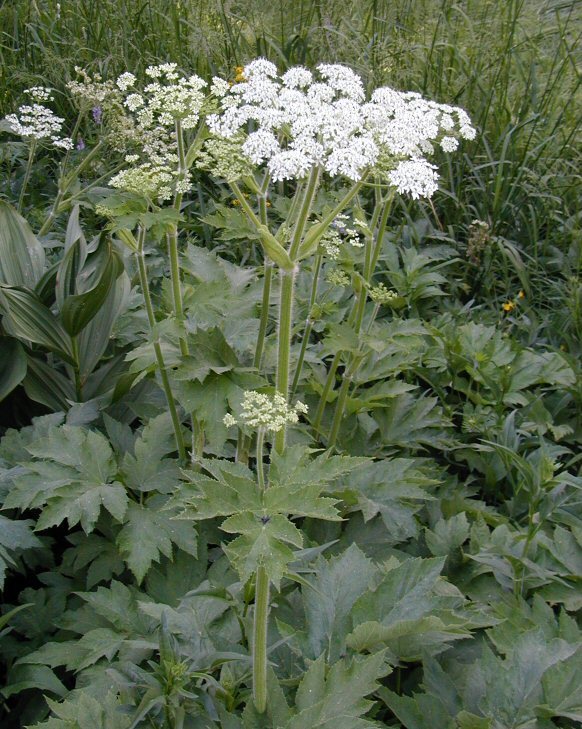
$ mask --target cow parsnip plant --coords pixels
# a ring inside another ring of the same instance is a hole
[[[233,81],[183,74],[174,63],[149,66],[144,83],[127,71],[111,83],[82,71],[70,87],[80,114],[102,128],[100,147],[75,150],[76,130],[62,162],[58,193],[37,235],[16,210],[4,203],[0,296],[5,343],[1,395],[23,384],[28,397],[55,411],[4,437],[0,446],[4,523],[0,554],[3,570],[35,570],[42,587],[28,587],[5,617],[9,673],[2,697],[29,722],[50,728],[213,727],[258,728],[423,726],[552,726],[582,716],[573,691],[579,663],[579,633],[568,613],[581,607],[575,587],[580,551],[574,447],[575,372],[563,353],[532,351],[507,336],[505,320],[496,326],[467,321],[467,313],[439,305],[457,281],[458,258],[444,235],[434,247],[403,244],[427,234],[401,215],[400,199],[429,200],[438,190],[437,158],[476,136],[465,110],[384,87],[367,96],[361,79],[346,66],[293,67],[283,73],[262,57],[241,68]],[[23,210],[37,145],[21,119],[7,121],[31,148],[18,202]],[[69,217],[61,255],[44,251],[54,226],[66,211]],[[108,174],[91,167],[105,148],[111,156]],[[66,527],[67,546],[53,551],[51,539]],[[408,668],[422,663],[422,683]],[[88,243],[80,223],[96,234]],[[562,605],[558,618],[546,604]]]

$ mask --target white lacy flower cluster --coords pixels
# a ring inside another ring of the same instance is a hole
[[[286,424],[298,422],[299,414],[305,414],[309,408],[301,402],[297,401],[293,407],[288,405],[284,396],[277,392],[273,396],[253,391],[244,391],[240,415],[238,419],[234,418],[232,414],[227,414],[224,418],[224,424],[228,427],[241,423],[253,428],[277,432],[283,428]]]
[[[68,150],[73,148],[72,139],[60,136],[61,131],[65,120],[55,115],[53,111],[40,102],[49,102],[54,100],[51,94],[51,89],[36,86],[26,90],[25,93],[30,96],[33,103],[20,106],[16,114],[9,114],[5,118],[12,132],[26,139],[33,140],[50,140],[51,145]]]
[[[387,289],[384,283],[379,283],[377,286],[370,289],[369,294],[370,299],[376,304],[383,305],[389,304],[399,298],[399,297],[396,291]]]
[[[97,73],[91,75],[81,67],[76,66],[75,71],[81,80],[73,80],[67,83],[67,87],[77,102],[81,107],[95,107],[117,101],[120,101],[120,94],[113,81],[103,81],[101,75]]]
[[[155,165],[147,161],[137,166],[120,171],[108,182],[111,187],[142,195],[148,198],[166,201],[172,199],[173,191],[182,181],[175,182],[178,171],[170,169],[164,165]],[[134,162],[133,155],[129,155],[129,161]]]
[[[145,86],[142,92],[134,90],[136,80],[132,73],[124,73],[117,80],[117,86],[124,93],[130,91],[125,98],[125,105],[130,111],[135,113],[141,127],[148,128],[158,126],[173,127],[176,120],[180,120],[184,129],[194,128],[198,123],[200,111],[205,99],[204,89],[208,84],[196,74],[185,78],[177,72],[177,63],[167,63],[155,66],[149,66],[146,70],[146,74],[153,82]]]
[[[126,71],[116,81],[117,88],[124,95],[123,104],[135,122],[134,139],[141,148],[141,153],[148,161],[135,168],[122,171],[111,182],[112,186],[136,192],[141,179],[149,182],[142,191],[144,195],[164,201],[169,199],[173,193],[185,193],[191,189],[191,181],[187,170],[179,170],[179,155],[174,131],[177,120],[185,130],[196,127],[206,96],[203,90],[208,84],[196,74],[186,77],[179,75],[175,62],[147,67],[146,74],[153,81],[140,90],[136,88],[136,76]]]
[[[356,227],[353,226],[359,226],[359,221],[355,221],[351,222],[349,216],[345,214],[339,214],[332,222],[320,240],[320,248],[330,260],[336,260],[340,257],[341,249],[344,244],[348,244],[356,248],[361,248],[365,245]]]
[[[317,67],[317,75],[302,67],[294,67],[279,77],[275,65],[264,59],[257,59],[244,68],[243,81],[230,87],[221,98],[221,112],[208,116],[208,126],[215,136],[230,139],[243,132],[242,151],[254,165],[266,165],[274,181],[304,178],[314,166],[319,166],[332,176],[341,175],[357,182],[369,168],[382,174],[401,192],[417,197],[430,197],[436,188],[436,173],[426,159],[439,143],[445,151],[453,151],[458,146],[458,137],[473,139],[476,133],[463,109],[426,100],[416,93],[402,93],[386,87],[377,89],[367,102],[361,78],[346,66],[322,64]]]

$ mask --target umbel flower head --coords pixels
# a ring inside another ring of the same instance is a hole
[[[282,429],[286,424],[298,422],[299,414],[307,413],[307,406],[298,401],[294,406],[289,406],[284,396],[277,392],[272,396],[254,391],[244,391],[240,414],[238,420],[231,414],[227,414],[224,418],[224,424],[228,427],[238,424],[246,425],[252,428],[276,432]]]
[[[17,113],[8,115],[5,118],[12,132],[26,139],[39,141],[47,140],[54,146],[69,150],[73,148],[73,141],[69,138],[60,136],[61,131],[65,120],[55,115],[53,111],[41,102],[53,101],[51,89],[36,86],[26,90],[26,94],[31,97],[32,103],[20,106]]]
[[[221,112],[208,116],[208,126],[213,134],[224,139],[239,139],[242,152],[254,166],[266,166],[273,181],[304,178],[317,165],[333,176],[340,175],[357,182],[369,169],[386,179],[401,192],[416,197],[430,197],[436,189],[437,173],[426,157],[434,153],[436,145],[449,152],[457,148],[459,138],[473,139],[476,133],[465,110],[427,100],[413,92],[403,93],[387,87],[377,89],[367,101],[361,78],[348,67],[335,64],[320,64],[315,74],[303,67],[293,67],[280,76],[275,65],[264,59],[257,59],[244,67],[240,82],[231,86],[220,98]]]

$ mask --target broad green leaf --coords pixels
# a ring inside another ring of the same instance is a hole
[[[112,581],[108,587],[99,586],[95,591],[77,593],[92,610],[91,615],[93,623],[92,628],[97,621],[96,616],[107,621],[117,632],[126,633],[130,635],[144,635],[150,633],[152,629],[152,621],[139,610],[138,601],[144,595],[134,587],[129,587],[117,581]]]
[[[555,387],[560,386],[566,388],[574,384],[576,380],[576,375],[563,356],[556,352],[546,352],[538,353],[527,350],[523,350],[516,358],[511,367],[509,393],[522,390],[540,384],[549,384]]]
[[[21,286],[29,289],[33,289],[43,274],[45,263],[45,253],[41,244],[35,236],[26,220],[10,205],[5,200],[0,200],[0,282],[12,286]]]
[[[117,538],[117,542],[120,552],[138,581],[142,581],[153,562],[160,562],[160,554],[172,559],[172,543],[194,556],[196,556],[196,533],[191,522],[172,518],[171,512],[159,510],[163,503],[154,500],[145,505],[130,502],[127,511],[125,523]]]
[[[305,610],[309,646],[313,657],[325,654],[330,663],[336,661],[345,650],[345,638],[351,627],[350,612],[356,600],[369,589],[377,569],[355,544],[341,554],[328,560],[321,557],[315,562],[313,577],[307,579],[312,589],[303,589],[302,594]]]
[[[420,459],[392,458],[364,464],[348,477],[342,481],[338,487],[342,492],[347,491],[361,510],[365,521],[369,521],[379,514],[387,528],[386,540],[394,544],[418,535],[419,529],[416,516],[426,502],[434,500],[428,489],[439,483],[426,462]]]
[[[18,340],[10,337],[0,336],[0,401],[7,397],[22,381],[26,375],[27,369],[27,359],[24,348]]]
[[[23,383],[27,396],[36,402],[42,403],[55,412],[68,410],[72,403],[77,400],[75,389],[73,382],[40,358],[29,356],[27,373]]]
[[[384,407],[375,409],[372,414],[379,427],[381,442],[388,446],[399,446],[403,448],[412,449],[425,445],[430,445],[442,448],[446,447],[448,433],[444,429],[449,427],[444,418],[436,398],[428,397],[416,397],[409,392],[390,399]]]
[[[364,729],[378,725],[362,716],[371,708],[373,702],[363,698],[378,688],[377,679],[390,672],[384,661],[384,651],[370,656],[354,658],[350,661],[343,659],[336,662],[327,673],[323,655],[312,663],[299,685],[296,698],[298,713],[285,724],[285,729]]]
[[[543,704],[537,707],[536,712],[547,718],[554,717],[561,717],[582,723],[582,645],[578,644],[578,651],[568,658],[553,665],[547,670],[542,679],[543,693]]]
[[[67,689],[52,670],[48,666],[40,665],[32,665],[18,664],[11,669],[9,673],[7,683],[1,690],[2,694],[6,699],[23,691],[32,689],[50,693],[62,698],[68,693]]]
[[[88,257],[83,269],[79,274],[85,281],[90,280],[93,285],[87,289],[85,285],[80,293],[78,284],[75,288],[76,293],[67,295],[61,306],[61,317],[63,325],[69,335],[74,336],[78,335],[96,315],[106,301],[109,293],[115,281],[122,272],[123,264],[114,250],[110,241],[101,240],[99,247],[92,257]],[[67,255],[71,255],[72,247]]]
[[[409,558],[397,566],[390,565],[383,579],[375,589],[362,595],[356,602],[352,611],[354,629],[347,639],[347,644],[356,650],[374,649],[383,646],[389,648],[392,660],[418,660],[425,650],[432,654],[445,648],[448,642],[469,636],[468,628],[473,627],[472,615],[463,614],[464,600],[462,594],[440,577],[445,558]]]
[[[263,566],[277,590],[289,563],[294,560],[294,553],[288,544],[301,549],[303,545],[303,536],[294,524],[280,514],[271,516],[260,517],[248,512],[244,512],[230,517],[223,522],[221,529],[230,533],[237,533],[241,535],[224,546],[224,550],[244,582],[256,571],[259,566]]]
[[[202,383],[211,371],[218,374],[231,370],[238,365],[237,357],[226,341],[222,332],[218,328],[214,327],[208,330],[199,329],[195,334],[189,336],[188,339],[191,355],[183,359],[175,375],[177,379],[190,380],[195,379]]]
[[[270,484],[291,490],[295,490],[304,485],[317,484],[324,485],[333,483],[337,479],[342,476],[356,471],[364,465],[370,462],[371,459],[346,456],[333,456],[328,453],[323,453],[313,457],[314,450],[301,445],[294,445],[286,448],[282,455],[273,451],[271,455],[271,465],[269,473]]]
[[[544,678],[549,669],[574,655],[578,647],[559,639],[547,640],[541,630],[532,630],[516,635],[513,649],[507,658],[503,659],[495,655],[489,648],[485,647],[481,659],[477,662],[465,668],[466,692],[470,692],[465,700],[465,704],[469,710],[476,712],[476,707],[472,704],[478,702],[480,713],[494,719],[494,725],[515,729],[535,720],[537,709],[544,697]],[[472,701],[468,702],[468,696],[472,696]]]
[[[31,527],[35,524],[30,520],[12,520],[0,514],[0,589],[4,588],[4,580],[6,569],[11,566],[15,566],[14,556],[22,551],[42,547],[42,543],[34,534]]]
[[[96,314],[80,333],[77,338],[79,350],[79,362],[81,373],[86,380],[97,366],[110,344],[113,329],[118,319],[126,307],[130,292],[131,286],[128,275],[122,272],[113,283],[102,305]]]
[[[125,453],[121,467],[126,485],[133,489],[143,492],[156,491],[160,493],[169,493],[175,490],[180,480],[180,470],[176,460],[164,457],[176,450],[175,438],[171,419],[169,414],[165,413],[149,420],[134,445],[134,453]]]
[[[433,530],[425,529],[425,538],[428,546],[433,556],[447,556],[460,547],[468,539],[470,530],[465,511],[446,520],[442,519],[437,522]]]
[[[4,314],[4,324],[11,335],[40,345],[53,352],[58,354],[69,362],[74,362],[74,355],[70,338],[59,321],[52,313],[40,300],[37,295],[24,289],[0,285],[0,308]]]
[[[108,441],[98,432],[87,431],[79,427],[67,425],[49,429],[46,436],[28,445],[26,450],[38,460],[27,463],[24,475],[18,477],[5,504],[12,507],[25,508],[41,508],[42,512],[37,522],[36,529],[41,530],[59,524],[66,519],[71,527],[80,522],[85,532],[92,532],[103,506],[118,521],[122,520],[127,507],[128,499],[125,487],[115,480],[116,464]]]
[[[414,694],[413,696],[399,695],[383,687],[378,692],[381,698],[406,729],[457,729],[457,725],[438,696],[431,694]]]
[[[35,725],[34,729],[129,729],[132,719],[123,710],[121,701],[112,693],[98,700],[85,691],[75,692],[75,697],[60,703],[47,699],[49,707],[56,718],[51,718],[41,724]]]

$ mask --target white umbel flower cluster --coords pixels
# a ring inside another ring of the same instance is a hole
[[[418,197],[430,197],[435,190],[436,174],[425,158],[439,145],[446,151],[455,151],[459,137],[471,139],[476,135],[468,116],[462,109],[426,100],[416,93],[403,93],[386,87],[377,89],[367,102],[361,78],[348,67],[335,64],[320,64],[316,74],[302,67],[291,68],[280,77],[275,65],[264,59],[255,59],[244,68],[241,83],[236,83],[227,90],[222,86],[221,111],[208,116],[208,126],[215,136],[228,139],[242,136],[241,147],[243,153],[254,165],[267,167],[274,181],[304,178],[316,165],[332,176],[338,175],[357,181],[369,170],[373,170],[398,187],[399,191]],[[396,174],[394,181],[389,176],[392,171]],[[401,168],[401,163],[414,163]]]
[[[123,96],[123,104],[133,119],[135,126],[134,138],[141,148],[142,157],[148,160],[136,168],[123,171],[111,181],[112,186],[136,192],[139,179],[148,180],[143,193],[149,197],[168,200],[174,192],[183,193],[191,190],[191,183],[187,170],[178,170],[179,159],[174,125],[179,121],[183,130],[195,128],[199,121],[201,109],[206,99],[205,88],[207,83],[197,75],[183,76],[177,71],[177,63],[166,63],[156,66],[148,66],[145,74],[152,80],[142,89],[138,89],[136,77],[128,72],[121,74],[115,84]]]
[[[284,396],[277,392],[272,396],[254,391],[244,391],[243,400],[238,420],[231,414],[226,415],[223,422],[228,427],[238,424],[246,425],[252,428],[276,432],[282,429],[286,424],[298,422],[299,415],[307,413],[307,406],[298,400],[293,407],[288,405]]]
[[[47,141],[54,146],[68,150],[73,149],[73,142],[71,138],[59,136],[65,121],[62,117],[56,116],[52,110],[40,102],[54,101],[50,89],[36,86],[26,90],[25,93],[30,96],[33,103],[20,106],[17,113],[8,115],[4,117],[12,132],[28,140]]]

